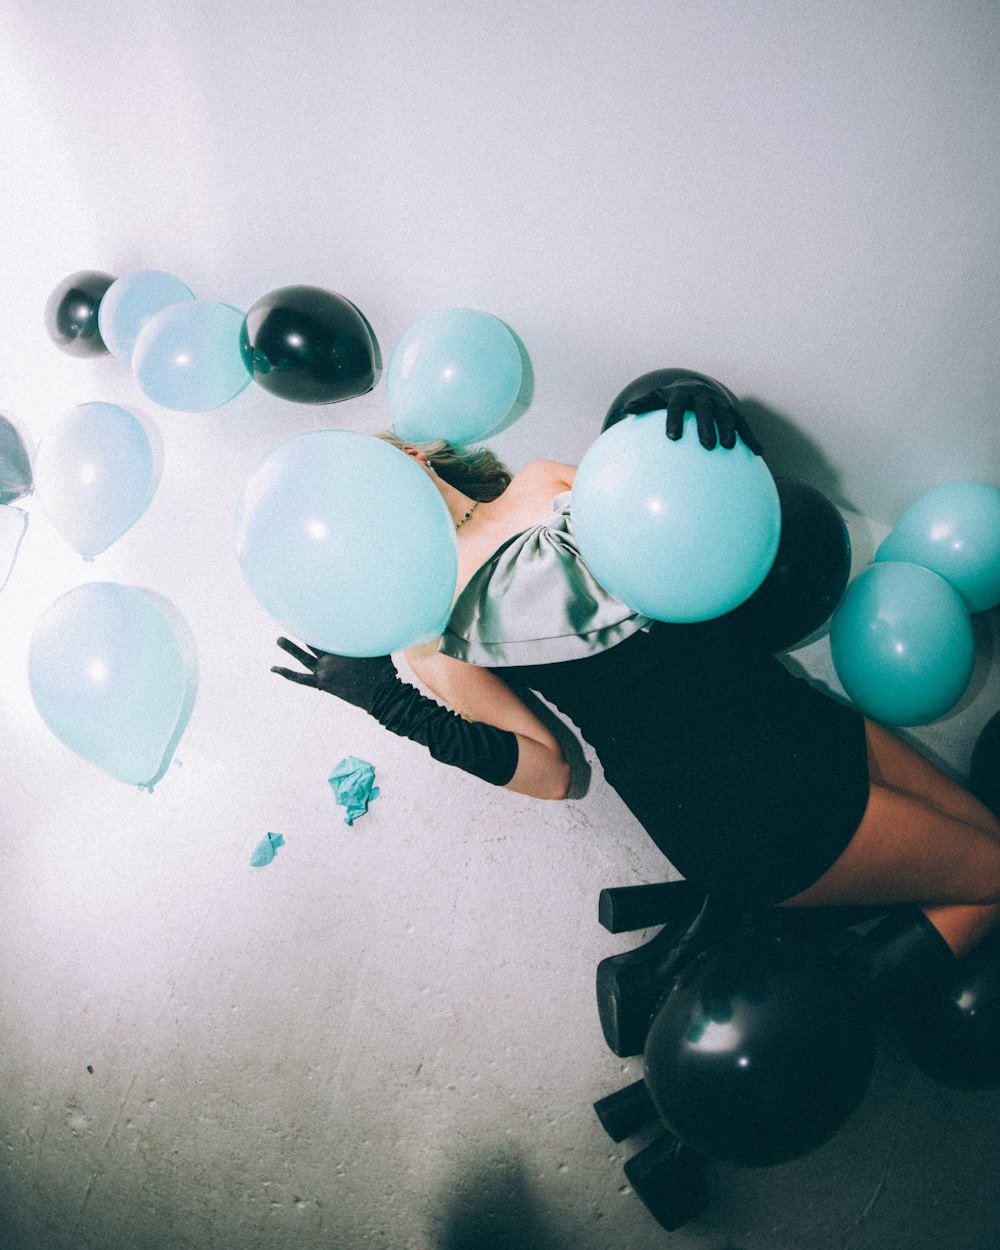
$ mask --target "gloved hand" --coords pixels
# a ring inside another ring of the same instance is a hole
[[[737,435],[755,455],[761,454],[762,448],[741,411],[735,397],[729,390],[713,379],[684,370],[671,369],[654,371],[641,377],[627,387],[614,401],[601,430],[605,430],[626,416],[666,409],[666,437],[676,441],[683,436],[685,413],[690,412],[695,415],[700,443],[710,451],[718,444],[727,449],[734,447]]]
[[[276,666],[272,671],[294,682],[331,693],[364,710],[392,732],[426,746],[433,757],[500,786],[512,780],[520,756],[516,734],[482,722],[469,722],[401,680],[390,657],[349,657],[298,646],[285,638],[278,638],[278,645],[305,666],[305,673]]]
[[[371,714],[380,694],[399,683],[398,674],[389,656],[367,657],[351,657],[298,646],[282,636],[277,641],[279,646],[302,664],[307,671],[301,672],[281,667],[272,667],[271,671],[299,684],[306,685],[336,696]]]

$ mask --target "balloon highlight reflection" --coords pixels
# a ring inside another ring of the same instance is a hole
[[[604,588],[638,612],[658,620],[692,623],[722,615],[745,601],[763,582],[777,554],[781,528],[781,511],[777,487],[765,463],[738,440],[734,448],[707,450],[698,441],[693,415],[687,414],[683,437],[677,442],[665,437],[663,411],[627,417],[605,431],[588,449],[578,469],[572,492],[575,535],[584,561]]]
[[[221,406],[236,397],[250,382],[251,378],[240,347],[243,313],[229,305],[199,300],[174,303],[151,317],[137,337],[132,359],[134,373],[143,392],[151,399],[165,408],[188,412],[205,412]]]
[[[421,441],[441,438],[460,446],[487,436],[508,416],[518,398],[523,380],[521,353],[515,338],[499,318],[474,309],[459,308],[436,311],[409,328],[391,355],[386,377],[386,397],[396,435],[405,440]]]
[[[831,1138],[864,1096],[874,1064],[876,1034],[858,983],[818,944],[753,934],[706,953],[683,970],[650,1027],[645,1049],[645,1081],[662,1121],[685,1143],[710,1157],[745,1166],[770,1166],[801,1157]]]
[[[975,663],[975,639],[969,613],[957,591],[941,576],[919,565],[902,562],[882,562],[871,565],[850,586],[832,620],[830,634],[831,655],[835,670],[849,697],[870,718],[890,725],[911,726],[926,724],[944,715],[958,702],[969,683]]]
[[[120,781],[150,788],[163,774],[187,723],[196,693],[196,658],[189,629],[173,605],[149,591],[108,582],[93,582],[78,586],[54,602],[37,623],[30,642],[28,664],[31,695],[41,717],[53,734],[72,750]]]
[[[114,404],[95,402],[77,406],[62,418],[40,445],[36,468],[36,486],[41,505],[52,523],[69,545],[87,560],[102,552],[126,532],[144,512],[154,492],[152,448],[144,428],[132,414]]]
[[[416,461],[386,441],[349,431],[323,430],[298,436],[277,446],[253,472],[244,491],[236,517],[236,544],[242,573],[257,600],[291,634],[316,648],[352,656],[380,656],[435,637],[447,622],[457,578],[457,547],[453,521],[439,492]]]

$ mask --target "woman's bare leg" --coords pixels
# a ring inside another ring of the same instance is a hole
[[[869,802],[857,833],[839,859],[816,883],[783,904],[789,906],[918,903],[957,956],[969,952],[1000,920],[1000,820],[965,789],[946,776],[918,752],[884,728],[866,720],[871,788]]]

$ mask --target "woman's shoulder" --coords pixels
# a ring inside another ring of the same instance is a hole
[[[529,487],[533,489],[543,488],[552,490],[550,494],[554,495],[571,488],[576,471],[575,466],[552,460],[536,460],[528,464],[514,474],[509,489]]]

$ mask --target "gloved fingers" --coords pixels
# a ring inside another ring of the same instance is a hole
[[[290,681],[300,684],[317,687],[317,681],[315,677],[312,673],[303,673],[291,670],[281,667],[273,666],[270,671],[279,675]]]
[[[737,434],[750,451],[756,455],[761,455],[763,451],[762,445],[753,433],[747,421],[737,412],[735,423],[735,429]]]
[[[685,403],[681,400],[673,399],[667,409],[665,429],[666,437],[673,441],[680,440],[683,434],[686,409]]]
[[[726,449],[732,449],[736,442],[736,414],[733,408],[727,403],[720,402],[716,405],[714,415],[719,445]]]
[[[314,670],[318,661],[319,656],[303,649],[288,639],[280,636],[277,640],[277,645],[287,652],[308,669]]]
[[[709,450],[713,450],[717,442],[717,407],[713,397],[704,393],[700,393],[691,397],[687,410],[692,412],[696,419],[699,439],[703,447]]]

